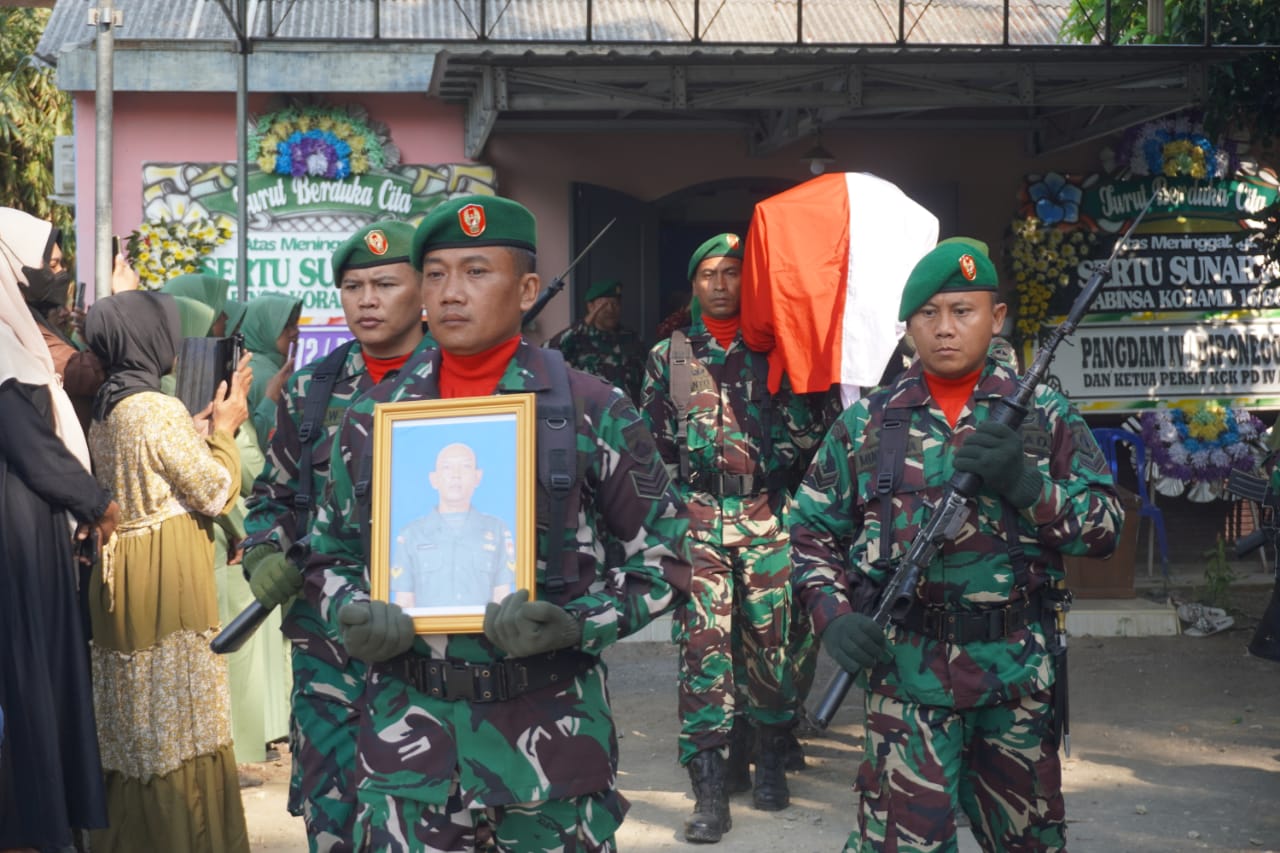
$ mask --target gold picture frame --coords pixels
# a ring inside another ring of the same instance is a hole
[[[477,633],[483,630],[484,605],[518,589],[527,589],[532,599],[536,588],[535,449],[536,415],[534,394],[515,394],[486,397],[388,403],[375,406],[374,420],[370,560],[370,586],[373,599],[399,603],[410,614],[418,634]]]

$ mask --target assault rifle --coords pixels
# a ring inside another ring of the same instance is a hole
[[[917,585],[943,544],[958,535],[971,511],[971,501],[981,488],[983,481],[979,474],[957,471],[950,480],[938,504],[897,565],[872,613],[874,620],[883,630],[891,620],[904,618],[915,599]],[[1071,307],[1065,321],[1055,329],[1021,379],[1012,398],[1001,398],[992,405],[991,419],[1017,430],[1028,413],[1036,388],[1044,379],[1057,348],[1073,333],[1095,298],[1116,257],[1155,200],[1154,192],[1145,206],[1115,245],[1109,258],[1096,269]],[[1055,607],[1060,609],[1054,643],[1055,670],[1061,686],[1055,697],[1059,712],[1057,716],[1067,754],[1069,750],[1069,731],[1066,726],[1065,689],[1065,658],[1066,644],[1065,613],[1071,602],[1068,594],[1054,595]],[[814,715],[815,720],[823,729],[828,726],[853,683],[853,675],[842,669],[833,677]]]
[[[1245,557],[1264,545],[1269,547],[1274,558],[1277,539],[1280,535],[1280,495],[1271,491],[1269,481],[1235,469],[1229,476],[1226,486],[1227,491],[1239,497],[1253,501],[1260,507],[1261,517],[1254,531],[1236,541],[1234,551],[1237,558]],[[1271,598],[1248,646],[1248,651],[1253,655],[1275,661],[1280,661],[1280,568],[1278,568]]]
[[[527,326],[541,312],[548,302],[562,290],[569,274],[611,227],[616,221],[616,216],[606,224],[587,245],[570,263],[563,273],[551,282],[538,296],[535,302],[525,313],[522,318],[522,326]]]

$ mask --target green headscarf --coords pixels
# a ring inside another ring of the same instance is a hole
[[[191,298],[208,306],[214,311],[214,321],[224,312],[231,283],[212,274],[192,273],[177,276],[165,283],[161,289],[163,293]]]
[[[252,353],[269,357],[278,368],[283,365],[283,357],[276,348],[276,341],[292,319],[296,321],[302,302],[298,298],[276,293],[265,293],[257,296],[247,304],[244,319],[239,330],[244,336],[246,350]]]
[[[190,297],[176,296],[181,326],[181,337],[186,338],[207,337],[218,316],[211,307]]]

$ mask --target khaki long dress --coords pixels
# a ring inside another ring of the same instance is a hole
[[[239,486],[239,456],[231,436],[222,432],[200,439],[182,402],[157,392],[143,392],[127,397],[89,431],[90,445],[100,484],[113,492],[122,509],[122,520],[89,584],[94,701],[107,788],[109,827],[90,836],[94,853],[134,853],[146,850],[192,853],[247,853],[249,846],[231,741],[226,663],[208,649],[218,625],[211,520],[234,502]]]

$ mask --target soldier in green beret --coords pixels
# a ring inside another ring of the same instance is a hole
[[[688,582],[687,522],[647,427],[621,389],[566,366],[559,352],[532,346],[521,336],[523,316],[538,297],[535,220],[528,210],[512,200],[474,195],[449,201],[432,210],[415,232],[411,259],[423,268],[426,311],[439,347],[413,356],[396,382],[375,386],[346,413],[336,439],[330,487],[312,530],[312,553],[305,591],[350,656],[369,664],[358,756],[360,814],[355,849],[395,853],[497,849],[519,853],[550,850],[610,851],[628,805],[617,789],[617,741],[601,653],[673,607]],[[374,408],[381,403],[530,393],[537,400],[536,583],[487,606],[482,632],[416,636],[412,619],[397,603],[370,599],[366,526],[370,518],[370,494],[357,488],[370,455]],[[605,541],[622,544],[614,560],[606,557]]]
[[[956,849],[956,813],[964,811],[982,850],[1066,850],[1059,744],[1062,708],[1052,649],[1055,604],[1064,601],[1062,554],[1103,558],[1114,549],[1123,514],[1108,466],[1082,417],[1062,394],[1041,385],[1019,432],[991,418],[992,403],[1015,394],[1019,377],[988,352],[1007,310],[998,297],[996,269],[978,246],[958,240],[938,245],[914,267],[901,298],[900,311],[919,356],[899,378],[848,407],[828,432],[796,493],[790,518],[794,585],[832,659],[856,677],[865,694],[866,742],[855,782],[861,809],[845,849],[859,851],[927,849]],[[978,474],[983,482],[961,536],[942,546],[924,573],[909,612],[882,629],[868,613],[956,470]]]
[[[266,449],[267,465],[255,482],[247,519],[244,563],[254,598],[269,608],[289,603],[282,630],[292,643],[293,690],[290,740],[292,763],[289,798],[290,813],[303,816],[311,851],[353,850],[356,797],[355,781],[357,724],[365,679],[365,663],[346,654],[338,635],[307,600],[295,596],[304,581],[295,562],[284,555],[308,534],[317,501],[328,485],[335,434],[344,414],[354,401],[396,373],[412,354],[435,345],[422,320],[424,301],[420,272],[410,260],[414,226],[404,222],[382,221],[365,226],[342,243],[332,255],[331,264],[346,322],[355,339],[293,373],[280,399]]]
[[[677,613],[672,636],[682,649],[677,695],[680,718],[679,761],[688,768],[696,802],[683,830],[688,841],[715,843],[731,828],[729,794],[752,790],[754,807],[772,812],[790,805],[785,773],[799,704],[788,648],[792,604],[786,527],[783,518],[789,490],[803,470],[802,460],[821,436],[807,401],[783,387],[776,396],[768,392],[768,356],[748,349],[740,332],[742,240],[729,232],[705,241],[692,254],[687,268],[694,301],[691,326],[658,343],[649,353],[641,399],[642,410],[655,436],[659,452],[689,510],[692,538],[702,553],[688,604]],[[757,741],[754,785],[746,762],[753,737]]]
[[[586,292],[586,314],[579,322],[552,337],[543,346],[560,350],[572,367],[600,377],[625,391],[633,402],[638,401],[644,361],[646,353],[641,341],[635,332],[622,326],[620,321],[622,283],[617,280],[602,280],[593,283]]]

